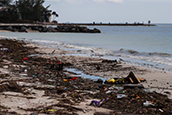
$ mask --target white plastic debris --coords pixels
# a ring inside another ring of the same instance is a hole
[[[148,101],[145,102],[142,104],[147,107],[148,106],[156,106]]]
[[[0,48],[0,50],[8,50],[8,48]]]
[[[127,97],[127,95],[123,94],[117,94],[117,98],[119,99]]]
[[[161,109],[159,109],[160,112],[165,112]]]
[[[20,74],[20,76],[27,76],[27,74]]]
[[[108,94],[114,92],[115,92],[116,94],[117,90],[109,90],[105,92],[107,93],[105,94]]]
[[[3,66],[4,69],[8,69],[10,67],[7,66]]]
[[[27,73],[27,69],[25,69],[24,72]]]

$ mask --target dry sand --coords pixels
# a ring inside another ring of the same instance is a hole
[[[26,29],[26,32],[31,33],[39,33],[39,31],[34,30]],[[12,32],[14,31],[6,30],[0,30],[0,32]]]
[[[13,31],[5,30],[0,30],[0,32],[11,32]]]

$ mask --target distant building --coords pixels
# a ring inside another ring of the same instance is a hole
[[[46,10],[48,11],[44,12],[44,22],[52,22],[52,10]]]

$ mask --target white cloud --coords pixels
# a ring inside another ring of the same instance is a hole
[[[65,2],[71,4],[76,4],[80,2],[77,0],[65,0]]]
[[[59,0],[46,0],[49,1],[61,1]]]
[[[89,1],[100,2],[108,2],[121,3],[124,1],[122,0],[91,0]],[[78,2],[82,2],[83,1],[81,0],[46,0],[49,1],[63,1],[64,3],[64,1],[68,3],[71,3],[76,2],[74,3]],[[85,0],[83,0],[84,3]]]
[[[92,1],[99,2],[111,2],[118,3],[122,3],[124,1],[120,0],[94,0]]]
[[[103,2],[105,0],[94,0],[92,1],[99,2]]]
[[[121,0],[106,0],[112,2],[120,3],[124,2]]]

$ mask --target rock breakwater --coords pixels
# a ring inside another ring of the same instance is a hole
[[[100,33],[102,32],[98,29],[97,28],[91,29],[88,28],[83,26],[66,26],[68,25],[54,27],[50,26],[51,27],[39,25],[36,26],[34,25],[25,26],[21,25],[16,25],[14,26],[0,26],[0,30],[6,30],[14,32],[34,32],[32,31],[39,32],[68,32],[83,33]]]

